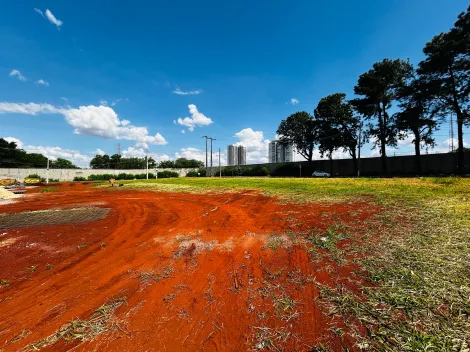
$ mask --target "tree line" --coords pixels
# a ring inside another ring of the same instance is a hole
[[[96,155],[90,162],[90,167],[93,169],[146,169],[147,165],[147,161],[145,157],[141,158],[135,157],[125,158],[118,154],[115,154],[111,156],[105,154],[103,155]],[[160,168],[200,168],[205,165],[200,161],[192,159],[181,158],[174,160],[161,161],[158,165],[152,157],[148,157],[148,165],[149,169]]]
[[[351,154],[357,174],[358,166],[356,152],[361,145],[370,141],[379,149],[382,162],[382,173],[387,174],[387,154],[386,147],[396,147],[400,140],[412,135],[415,152],[415,166],[417,174],[421,173],[420,149],[435,147],[435,140],[433,134],[451,113],[456,116],[458,145],[457,154],[457,174],[464,173],[464,152],[463,127],[470,124],[470,7],[459,15],[454,25],[449,31],[436,35],[423,49],[426,58],[414,67],[408,60],[398,59],[394,60],[388,59],[374,63],[371,69],[360,76],[354,90],[356,98],[348,100],[345,93],[335,93],[322,98],[312,114],[302,111],[291,115],[281,122],[277,131],[284,142],[294,144],[299,153],[308,161],[312,161],[314,148],[318,147],[321,156],[332,159],[332,153],[338,149]],[[398,107],[398,112],[390,114],[391,107]]]
[[[29,168],[47,168],[47,157],[39,153],[28,153],[22,149],[18,149],[16,142],[9,142],[2,138],[0,138],[0,167]],[[49,168],[62,169],[76,169],[80,168],[76,166],[70,161],[62,158],[58,158],[55,160],[50,160],[49,164]]]

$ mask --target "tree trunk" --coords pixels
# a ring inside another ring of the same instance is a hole
[[[387,163],[386,148],[385,150],[386,144],[386,133],[385,135],[386,126],[385,105],[383,112],[379,103],[379,120],[380,134],[381,154],[382,172],[384,175],[387,174]]]
[[[415,168],[417,175],[421,175],[421,166],[420,147],[420,141],[421,143],[419,131],[413,131],[415,136]]]
[[[458,100],[454,74],[452,67],[449,67],[449,72],[452,82],[452,93],[454,109],[456,113],[457,117],[458,136],[457,169],[457,174],[464,174],[464,157],[463,134],[463,117],[464,117],[459,105]]]

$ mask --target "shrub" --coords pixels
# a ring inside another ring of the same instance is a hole
[[[89,181],[106,181],[110,179],[115,177],[114,175],[110,174],[101,174],[97,175],[93,174],[91,175],[89,175],[88,178]]]
[[[206,175],[206,169],[194,169],[196,170],[192,170],[187,173],[186,177],[205,177]],[[198,175],[199,174],[201,175]]]
[[[87,179],[85,177],[77,176],[75,177],[74,177],[73,181],[87,181]]]
[[[27,178],[34,178],[41,179],[41,177],[37,174],[31,174],[26,177]]]
[[[161,171],[163,172],[158,172],[158,178],[175,178],[179,177],[179,174],[177,172],[171,171]]]

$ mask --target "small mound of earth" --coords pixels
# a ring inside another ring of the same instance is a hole
[[[12,192],[11,192],[3,187],[0,187],[0,200],[5,200],[9,199],[16,198],[20,197],[20,195],[15,194]]]
[[[83,208],[62,209],[46,210],[23,212],[19,213],[1,214],[0,217],[0,229],[11,228],[18,228],[49,225],[56,225],[72,223],[81,223],[95,221],[105,218],[110,210],[109,208],[89,207],[81,207]]]

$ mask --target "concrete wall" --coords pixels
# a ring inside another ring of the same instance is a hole
[[[109,174],[118,175],[119,173],[136,174],[141,174],[146,173],[146,169],[128,170],[100,169],[49,169],[49,179],[58,179],[61,181],[70,181],[74,179],[74,177],[82,177],[86,178],[92,174]],[[11,178],[15,179],[19,181],[24,181],[24,178],[31,174],[37,174],[41,177],[46,178],[47,174],[47,169],[37,169],[31,168],[25,169],[17,168],[0,168],[0,179]],[[179,176],[184,176],[193,169],[164,169],[166,170],[178,172]],[[155,170],[149,168],[149,173],[155,174]],[[163,171],[163,168],[158,170]]]

